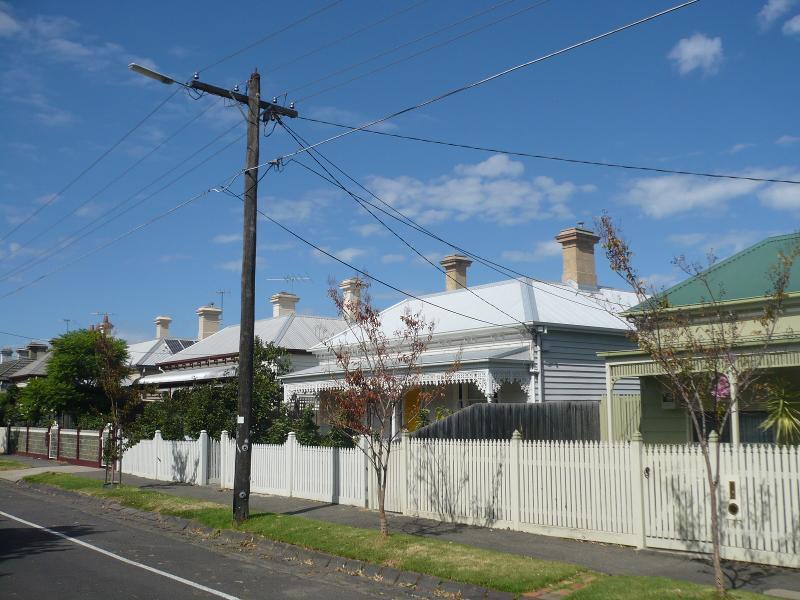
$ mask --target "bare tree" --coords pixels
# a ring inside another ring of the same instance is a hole
[[[328,348],[342,372],[340,387],[332,392],[330,425],[352,436],[359,436],[365,442],[359,447],[364,451],[376,477],[378,506],[381,534],[388,537],[388,525],[385,509],[385,503],[391,451],[401,431],[400,420],[404,406],[406,423],[416,419],[429,403],[442,395],[448,380],[436,385],[422,385],[419,360],[432,338],[434,326],[425,320],[420,311],[415,313],[407,312],[400,317],[401,325],[397,331],[388,333],[383,329],[380,312],[372,306],[369,296],[365,293],[369,283],[363,282],[360,300],[347,299],[332,285],[328,294],[349,323],[347,338],[344,342],[329,341]],[[456,362],[449,372],[459,368]],[[404,402],[410,394],[413,402]]]
[[[725,587],[720,555],[719,464],[720,444],[712,443],[724,429],[734,411],[738,410],[736,398],[740,401],[748,390],[753,394],[758,388],[757,381],[772,343],[776,337],[776,329],[783,311],[791,267],[799,253],[797,247],[779,255],[779,260],[769,273],[770,285],[765,292],[762,303],[745,313],[736,312],[725,300],[725,290],[710,281],[708,268],[716,259],[709,254],[707,268],[679,257],[673,262],[689,276],[699,283],[703,292],[701,301],[690,308],[671,306],[667,297],[648,287],[633,265],[633,253],[608,214],[598,219],[601,240],[612,270],[622,277],[636,294],[639,304],[627,313],[635,328],[633,339],[658,367],[660,381],[674,400],[687,409],[704,461],[709,493],[713,569],[717,593],[724,597]],[[769,415],[766,422],[783,424],[783,428],[776,428],[782,442],[788,441],[787,435],[795,436],[800,426],[790,402],[766,402]]]

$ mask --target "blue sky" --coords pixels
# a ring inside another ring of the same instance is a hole
[[[521,71],[384,124],[384,131],[544,154],[681,169],[800,179],[797,64],[800,57],[800,1],[705,1],[609,39]],[[241,202],[215,192],[71,265],[79,256],[237,173],[244,161],[243,124],[239,110],[209,96],[196,100],[180,91],[105,159],[0,244],[0,297],[46,274],[42,280],[2,299],[0,330],[46,339],[64,331],[66,317],[74,328],[96,322],[95,311],[109,311],[120,335],[134,341],[151,338],[156,314],[172,315],[175,335],[196,334],[195,309],[226,289],[224,322],[238,323]],[[558,280],[562,264],[551,239],[559,230],[607,211],[621,224],[634,249],[640,272],[659,286],[681,277],[669,261],[679,253],[700,261],[711,247],[721,258],[767,235],[795,230],[800,209],[800,186],[703,179],[520,159],[356,133],[319,149],[384,199],[447,239],[535,277]],[[181,79],[326,4],[317,0],[293,2],[281,13],[255,2],[141,2],[127,7],[105,2],[0,2],[0,120],[0,236],[47,201],[175,89],[131,74],[125,66],[135,60]],[[261,71],[264,98],[286,94],[304,116],[359,124],[672,5],[667,1],[478,1],[376,2],[345,0],[309,20],[203,72],[201,79],[226,87],[245,81],[254,66]],[[414,256],[344,195],[295,164],[262,179],[259,204],[273,216],[330,251],[401,288],[417,293],[441,290],[445,277]],[[312,279],[293,284],[303,312],[331,314],[334,309],[325,294],[329,280],[353,275],[262,220],[258,227],[257,318],[270,315],[269,295],[289,285],[267,279],[298,273]],[[484,14],[421,41],[310,86],[306,84],[480,11]],[[137,207],[67,247],[58,249],[79,230],[125,199]],[[262,162],[291,151],[296,145],[281,129],[262,141]],[[346,80],[507,16],[502,22],[352,82]],[[411,8],[379,25],[305,58],[296,58],[412,4]],[[402,231],[425,254],[439,260],[449,249],[412,231]],[[289,125],[311,141],[326,138],[338,130],[297,120]],[[470,271],[470,283],[488,283],[502,277],[476,264]],[[375,285],[372,296],[383,306],[398,300],[399,295]],[[208,148],[151,187],[146,186],[214,140]],[[118,176],[183,126],[182,131],[122,177]],[[619,284],[598,257],[601,283]],[[160,193],[152,193],[191,167],[193,171]],[[25,340],[0,334],[0,345],[20,345]]]

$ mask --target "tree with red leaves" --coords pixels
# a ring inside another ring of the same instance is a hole
[[[387,333],[382,326],[380,311],[375,308],[366,292],[369,282],[360,281],[361,291],[359,299],[346,299],[334,285],[329,290],[329,295],[349,325],[344,341],[334,339],[328,342],[328,348],[341,371],[339,387],[331,393],[330,425],[352,436],[359,436],[361,441],[358,446],[364,452],[375,475],[381,535],[388,536],[388,523],[385,510],[385,502],[391,452],[401,433],[401,418],[407,424],[419,418],[420,414],[433,400],[442,395],[448,379],[437,385],[422,385],[419,360],[433,336],[434,324],[426,321],[421,312],[407,312],[400,317],[401,325],[396,331]],[[410,394],[414,402],[404,402]],[[458,368],[455,363],[450,372]]]

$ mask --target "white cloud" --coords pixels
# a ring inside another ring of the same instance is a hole
[[[701,33],[696,33],[689,37],[679,40],[669,53],[667,57],[675,63],[681,75],[686,75],[697,69],[707,75],[716,73],[723,59],[722,41],[720,37],[711,38]]]
[[[507,155],[497,154],[480,163],[472,165],[457,165],[454,170],[461,175],[491,178],[506,176],[513,177],[517,177],[522,175],[524,171],[524,166],[521,162],[512,160]]]
[[[406,260],[405,256],[401,254],[386,254],[381,257],[381,262],[385,264],[392,264],[402,262]]]
[[[227,244],[243,240],[242,239],[242,235],[239,233],[233,233],[229,234],[218,234],[212,238],[212,242],[216,244]]]
[[[368,253],[366,250],[361,248],[349,247],[338,250],[335,250],[327,246],[320,246],[322,251],[316,249],[312,250],[312,255],[320,261],[324,263],[331,262],[331,259],[325,252],[345,262],[351,262],[355,259]]]
[[[553,239],[549,241],[540,241],[535,244],[532,250],[528,251],[510,250],[502,252],[502,258],[514,262],[537,262],[551,257],[560,256],[562,251],[561,245]]]
[[[758,13],[757,17],[760,27],[764,30],[771,26],[774,22],[786,14],[795,2],[795,0],[768,0]]]
[[[741,152],[741,151],[755,146],[755,144],[749,143],[738,143],[729,148],[729,153],[734,154]]]
[[[317,200],[282,200],[269,198],[265,201],[261,200],[259,203],[262,208],[266,205],[266,214],[279,221],[294,221],[296,222],[308,220],[321,205],[325,203],[323,199]]]
[[[241,270],[242,263],[241,259],[232,260],[223,262],[217,264],[217,268],[228,271],[235,272],[240,272]]]
[[[355,226],[352,229],[360,235],[364,237],[369,237],[385,233],[387,230],[383,226],[378,223],[369,223],[361,225]]]
[[[494,156],[475,165],[458,165],[452,173],[426,181],[409,176],[389,177],[375,176],[369,178],[369,187],[385,201],[410,217],[424,224],[447,221],[465,221],[473,218],[504,225],[513,225],[539,219],[572,217],[567,203],[575,194],[593,192],[596,188],[590,185],[578,185],[568,181],[558,182],[547,176],[538,176],[532,179],[523,178],[524,166],[505,157]]]
[[[355,259],[366,254],[366,250],[359,248],[352,247],[348,247],[334,252],[334,255],[341,260],[345,262],[351,262]]]
[[[800,141],[800,136],[783,135],[777,139],[775,143],[779,145],[782,145],[786,146],[791,145],[799,141]]]
[[[726,256],[744,249],[751,245],[763,236],[762,232],[751,230],[734,230],[727,232],[712,234],[706,232],[673,234],[667,236],[667,241],[680,248],[682,252],[688,249],[695,249],[700,251],[704,254],[712,253],[719,256]]]
[[[675,175],[636,179],[628,184],[628,190],[623,198],[624,202],[639,206],[646,215],[655,218],[662,218],[694,210],[721,210],[732,200],[755,192],[763,186],[761,183],[743,180],[711,180],[688,176]]]
[[[0,9],[0,37],[11,37],[21,31],[22,27],[8,12]]]
[[[796,185],[780,184],[774,184],[763,190],[759,195],[762,203],[774,209],[792,211],[800,211],[800,186]]]
[[[158,260],[161,263],[168,263],[189,260],[193,257],[187,254],[175,253],[177,254],[166,254],[159,257]]]
[[[653,289],[657,291],[671,286],[678,282],[681,278],[677,272],[672,272],[670,273],[653,273],[642,278],[646,287],[649,290]]]
[[[800,13],[784,23],[782,30],[785,35],[796,35],[800,34]]]

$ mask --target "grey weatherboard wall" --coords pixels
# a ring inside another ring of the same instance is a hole
[[[592,334],[587,331],[556,330],[551,327],[546,335],[542,335],[542,356],[544,376],[544,401],[598,401],[606,394],[605,371],[605,361],[596,354],[600,352],[635,349],[635,345],[624,335],[601,333]],[[639,394],[638,379],[619,380],[614,389],[615,394]]]

